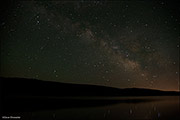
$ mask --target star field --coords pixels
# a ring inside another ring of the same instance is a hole
[[[121,88],[132,87],[136,87],[151,88],[165,90],[179,90],[179,51],[180,27],[179,29],[180,22],[178,16],[179,8],[175,4],[168,2],[129,1],[111,2],[102,2],[98,1],[88,2],[83,1],[79,2],[59,2],[55,1],[51,2],[40,2],[30,1],[24,2],[23,1],[13,3],[13,7],[7,9],[0,24],[3,34],[1,38],[1,70],[0,75],[7,77],[14,77],[33,78],[52,81],[87,84],[94,84],[103,85]]]

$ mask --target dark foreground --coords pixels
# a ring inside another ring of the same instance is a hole
[[[14,97],[21,96],[49,96],[53,97],[72,96],[76,96],[74,97],[81,96],[83,97],[88,96],[114,96],[140,96],[180,96],[180,92],[168,91],[163,91],[150,89],[138,88],[130,88],[122,89],[104,86],[93,85],[77,84],[61,83],[57,82],[43,81],[34,79],[14,78],[4,78],[0,77],[0,83],[2,90],[2,95],[6,97],[11,97],[16,96]]]
[[[100,86],[88,85],[68,84],[62,83],[46,82],[38,80],[25,79],[15,78],[1,78],[1,108],[2,118],[5,119],[8,117],[17,117],[17,119],[28,120],[41,120],[39,119],[48,120],[54,119],[61,120],[67,120],[71,119],[80,120],[100,120],[102,119],[107,120],[120,119],[124,120],[133,119],[149,119],[157,119],[166,120],[171,119],[176,120],[180,119],[180,115],[179,92],[172,92],[155,90],[145,89],[132,88],[126,89],[120,89],[108,87]]]
[[[13,99],[9,100],[3,108],[3,112],[2,116],[15,116],[19,117],[23,120],[180,120],[180,115],[179,96],[149,96],[138,97],[117,97],[112,99],[108,97],[103,99],[96,98],[92,99],[82,99],[76,98],[70,99],[48,98],[50,99],[38,98],[26,98],[18,100]]]

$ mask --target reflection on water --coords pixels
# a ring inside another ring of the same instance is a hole
[[[111,120],[115,119],[122,120],[129,120],[139,119],[144,120],[142,119],[147,119],[158,120],[156,119],[163,120],[167,120],[169,119],[174,120],[178,119],[180,120],[180,112],[179,97],[175,96],[176,97],[141,97],[142,100],[142,98],[151,99],[155,99],[157,100],[146,102],[138,102],[134,103],[128,102],[122,102],[114,104],[110,104],[102,106],[86,107],[85,107],[63,108],[47,110],[41,110],[30,112],[21,112],[15,113],[13,114],[20,115],[22,119],[26,119],[41,120],[39,119],[46,120],[52,119],[63,120]],[[125,99],[125,97],[123,98],[117,98],[120,100]],[[132,98],[127,98],[130,99]]]

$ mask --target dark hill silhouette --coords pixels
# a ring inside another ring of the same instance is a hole
[[[119,103],[132,103],[136,104],[140,103],[145,102],[157,101],[159,99],[140,98],[134,97],[136,96],[176,96],[180,95],[180,93],[178,92],[172,92],[147,89],[137,88],[133,88],[121,89],[109,87],[93,85],[74,84],[54,82],[44,81],[32,79],[16,78],[6,78],[0,77],[1,93],[1,103],[0,108],[4,114],[20,111],[29,111],[51,109],[57,109],[77,107],[86,107],[101,106]],[[135,96],[130,99],[125,97],[124,99],[115,99],[111,97],[117,97],[119,96]]]
[[[60,97],[65,96],[165,96],[180,95],[180,93],[179,92],[169,91],[163,91],[150,89],[138,88],[130,88],[122,89],[109,87],[103,86],[91,85],[77,84],[61,83],[57,82],[43,81],[34,79],[16,78],[5,78],[1,77],[1,83],[2,95],[5,96],[56,96]]]

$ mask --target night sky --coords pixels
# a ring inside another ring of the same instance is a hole
[[[87,2],[83,1],[77,2],[41,2],[29,1],[25,2],[21,2],[12,2],[8,7],[4,9],[4,13],[1,18],[1,39],[0,76],[7,77],[33,78],[37,79],[70,83],[92,84],[109,86],[121,88],[139,87],[166,90],[179,90],[179,59],[180,21],[178,17],[180,11],[176,3],[168,2],[127,1],[113,2]]]

